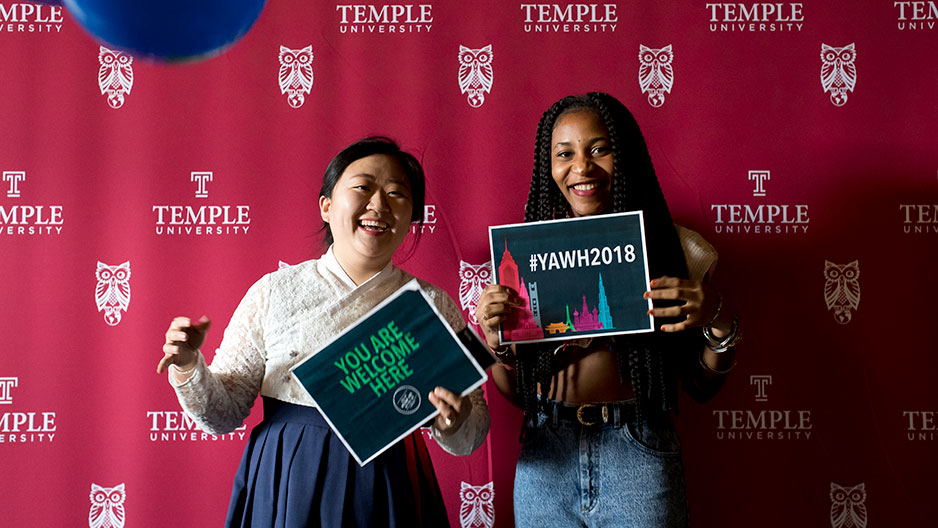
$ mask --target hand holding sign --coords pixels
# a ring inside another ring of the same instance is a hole
[[[472,410],[472,404],[471,399],[467,396],[461,396],[442,387],[436,387],[428,396],[429,400],[440,412],[435,421],[436,428],[444,435],[451,434],[458,430],[471,414]]]
[[[523,304],[521,299],[513,289],[499,284],[491,284],[484,288],[478,302],[476,316],[486,340],[486,344],[493,349],[500,346],[498,335],[499,325],[511,317],[511,312]]]
[[[678,304],[649,310],[649,314],[657,318],[664,317],[676,317],[685,316],[685,320],[675,323],[662,325],[661,330],[665,332],[679,332],[688,328],[704,326],[712,322],[718,314],[719,296],[712,288],[699,281],[665,276],[650,281],[651,290],[644,293],[644,299],[682,301]]]

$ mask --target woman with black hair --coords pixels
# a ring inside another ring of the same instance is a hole
[[[538,126],[531,186],[525,210],[525,222],[643,210],[651,288],[644,296],[653,300],[656,332],[570,341],[504,346],[499,341],[498,328],[522,302],[517,292],[498,284],[485,287],[475,312],[487,341],[501,361],[492,373],[499,390],[524,411],[523,446],[516,470],[514,501],[516,526],[597,526],[664,527],[687,526],[688,516],[679,442],[669,415],[677,410],[677,383],[693,398],[702,402],[714,395],[735,362],[733,346],[740,336],[737,320],[707,280],[716,262],[716,252],[699,235],[674,225],[654,171],[645,141],[633,116],[617,99],[603,92],[563,98],[545,111]]]
[[[210,367],[199,350],[211,321],[175,318],[168,329],[158,372],[166,370],[182,407],[205,432],[227,434],[243,423],[259,393],[263,397],[264,420],[253,430],[235,479],[225,526],[448,527],[447,516],[422,435],[418,432],[402,440],[361,468],[315,408],[309,394],[290,375],[290,369],[325,344],[414,277],[392,265],[390,260],[414,223],[422,221],[425,189],[423,171],[418,161],[388,138],[374,137],[359,141],[342,150],[326,168],[319,200],[328,251],[321,257],[265,275],[249,289],[232,317]],[[490,417],[480,388],[463,397],[439,386],[427,396],[440,412],[431,428],[438,445],[452,454],[467,455],[484,442]],[[456,332],[465,327],[460,311],[446,292],[425,281],[419,283]]]

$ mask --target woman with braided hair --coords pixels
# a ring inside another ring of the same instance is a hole
[[[498,339],[499,324],[508,319],[522,302],[517,292],[498,284],[484,288],[476,313],[487,342],[501,361],[492,372],[499,390],[524,411],[522,450],[516,469],[514,503],[516,526],[596,526],[666,527],[688,526],[688,515],[679,442],[670,417],[677,411],[677,385],[697,401],[705,401],[716,393],[735,361],[733,346],[740,335],[733,313],[706,280],[716,261],[715,250],[694,232],[674,226],[639,126],[624,105],[606,93],[593,93],[561,99],[544,113],[538,125],[533,172],[524,221],[528,222],[641,210],[644,218],[651,289],[643,295],[654,303],[655,332],[569,341],[505,346]],[[694,261],[695,278],[690,278],[685,253]]]

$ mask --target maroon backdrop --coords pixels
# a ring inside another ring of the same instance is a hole
[[[316,197],[325,165],[340,148],[363,135],[389,134],[422,159],[429,178],[425,229],[415,253],[402,267],[447,289],[454,298],[472,285],[468,270],[489,260],[485,226],[520,221],[529,180],[536,123],[542,111],[564,94],[607,90],[631,108],[642,128],[675,221],[702,233],[720,251],[717,285],[741,312],[745,332],[737,368],[718,397],[704,406],[682,399],[678,424],[683,440],[692,518],[696,526],[843,526],[848,510],[860,526],[923,526],[935,523],[925,506],[935,496],[938,352],[934,323],[938,229],[938,9],[933,2],[706,3],[701,1],[532,4],[502,1],[413,3],[409,17],[393,5],[270,0],[252,31],[227,53],[205,62],[168,65],[121,57],[101,48],[58,8],[0,2],[0,277],[0,319],[4,345],[0,365],[0,525],[79,526],[101,520],[102,503],[89,494],[96,485],[113,493],[108,515],[126,515],[126,526],[217,526],[224,518],[231,482],[249,429],[262,418],[257,407],[243,430],[221,437],[204,434],[183,417],[165,377],[154,374],[166,326],[173,316],[209,314],[215,322],[205,347],[209,358],[242,294],[263,273],[321,255]],[[471,506],[495,512],[494,526],[512,526],[511,493],[520,417],[489,383],[486,388],[493,419],[489,439],[472,457],[451,458],[429,442],[454,527],[460,526],[461,486],[494,485],[494,503]],[[291,66],[306,46],[313,57],[310,68]]]

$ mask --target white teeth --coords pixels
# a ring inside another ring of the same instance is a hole
[[[389,225],[386,223],[374,220],[362,219],[364,220],[360,220],[360,225],[363,227],[384,230],[388,229]]]
[[[599,187],[599,183],[587,183],[585,184],[578,184],[573,186],[574,189],[580,191],[587,191],[595,189]]]

